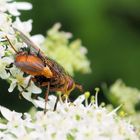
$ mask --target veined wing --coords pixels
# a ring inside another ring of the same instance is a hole
[[[18,32],[16,33],[19,34],[19,35],[24,42],[30,47],[33,48],[36,52],[40,52],[38,53],[43,57],[45,57],[45,54],[41,51],[37,45],[32,42],[34,41],[32,41],[22,32],[14,27],[12,28],[16,31],[14,32]]]

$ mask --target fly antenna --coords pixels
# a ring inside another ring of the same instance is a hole
[[[18,53],[18,52],[13,45],[7,36],[5,36],[5,37],[9,43],[12,49],[17,53]]]
[[[83,92],[83,88],[82,85],[80,85],[76,83],[75,86],[78,90],[79,89],[80,92]]]

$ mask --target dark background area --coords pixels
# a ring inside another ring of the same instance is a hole
[[[117,78],[122,78],[127,85],[135,87],[140,88],[140,24],[140,0],[116,0],[118,1],[110,0],[62,0],[58,1],[52,0],[27,0],[33,4],[33,10],[31,11],[22,12],[21,20],[33,19],[33,27],[32,34],[40,34],[46,35],[46,31],[53,26],[56,22],[60,22],[62,25],[62,30],[74,33],[73,34],[73,39],[80,38],[82,41],[83,45],[87,47],[88,51],[88,57],[91,62],[92,73],[87,75],[77,74],[75,78],[78,82],[83,84],[85,90],[90,90],[92,93],[95,87],[100,87],[103,82],[105,82],[109,85],[113,83]],[[1,92],[0,99],[1,105],[7,106],[13,109],[17,110],[21,110],[20,108],[21,106],[23,111],[27,110],[31,105],[28,101],[20,100],[18,98],[18,93],[8,93],[7,89],[8,87],[5,81],[1,81],[0,84]]]

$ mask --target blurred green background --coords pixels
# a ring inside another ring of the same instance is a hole
[[[22,12],[22,16],[21,19],[24,20],[33,19],[33,27],[32,34],[40,34],[46,35],[46,31],[54,25],[54,23],[59,22],[62,24],[62,30],[67,31],[73,33],[73,39],[80,38],[82,41],[83,45],[87,47],[88,51],[88,57],[91,62],[92,73],[87,75],[79,74],[76,75],[75,79],[85,87],[83,89],[93,91],[96,86],[100,87],[103,82],[105,82],[109,85],[113,83],[117,78],[122,78],[126,84],[135,87],[140,88],[140,29],[140,0],[116,0],[118,1],[110,0],[62,0],[58,1],[52,0],[27,0],[33,4],[33,10],[31,11]],[[1,84],[3,91],[0,96],[0,100],[1,104],[5,105],[5,101],[7,102],[7,106],[19,111],[19,106],[24,106],[23,111],[29,108],[31,104],[26,101],[18,101],[18,96],[13,93],[7,93],[8,84],[5,88],[6,81],[2,81]]]

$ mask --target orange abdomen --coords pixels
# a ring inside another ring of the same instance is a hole
[[[16,57],[15,61],[15,65],[19,68],[24,72],[30,75],[37,76],[41,76],[41,75],[46,77],[49,78],[53,76],[52,72],[51,71],[48,66],[45,66],[44,62],[37,56],[29,54],[30,55],[24,54],[18,54]]]

